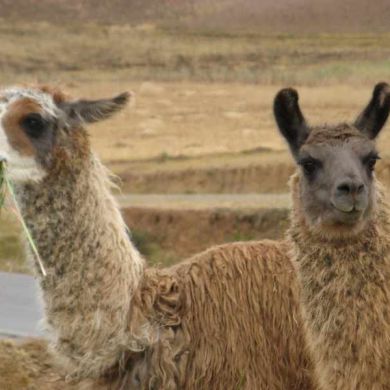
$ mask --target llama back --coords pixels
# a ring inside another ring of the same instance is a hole
[[[154,326],[156,343],[137,356],[132,355],[132,372],[126,381],[141,388],[187,389],[204,388],[222,389],[228,387],[252,389],[256,388],[279,389],[283,388],[298,389],[313,389],[310,377],[311,364],[305,349],[300,315],[297,305],[297,287],[295,274],[288,256],[288,244],[269,241],[229,244],[215,247],[167,270],[147,269],[140,293],[135,299],[134,307],[139,314],[132,313],[132,319],[144,317]],[[138,323],[145,323],[144,319],[140,319]]]

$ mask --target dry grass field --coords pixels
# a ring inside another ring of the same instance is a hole
[[[303,105],[312,121],[334,121],[351,118],[368,98],[373,83],[388,78],[390,70],[390,34],[372,35],[311,35],[217,34],[162,30],[152,25],[134,26],[103,26],[95,24],[53,25],[46,23],[11,23],[3,21],[0,25],[0,82],[5,85],[20,82],[47,82],[60,85],[76,96],[96,97],[109,95],[127,89],[136,92],[136,101],[134,105],[112,121],[97,126],[93,131],[93,141],[102,157],[111,163],[143,160],[228,154],[254,150],[280,151],[285,147],[275,131],[271,109],[273,96],[280,86],[291,85],[300,87]]]
[[[259,147],[278,151],[284,146],[275,134],[271,110],[272,99],[279,86],[290,85],[302,86],[302,101],[313,121],[329,121],[352,117],[354,113],[368,97],[372,84],[379,80],[388,78],[390,67],[390,34],[298,35],[230,34],[163,30],[151,25],[142,25],[138,27],[98,25],[92,23],[56,26],[47,23],[7,22],[0,22],[0,83],[5,84],[20,82],[48,82],[61,85],[76,95],[97,97],[128,89],[135,91],[137,96],[136,105],[108,124],[103,124],[96,128],[94,140],[104,159],[115,161],[142,160],[164,156],[195,156],[219,153],[234,153]]]
[[[128,90],[134,91],[136,97],[130,107],[111,120],[91,127],[91,139],[95,149],[109,167],[122,178],[122,192],[154,193],[285,192],[287,179],[292,169],[291,160],[284,144],[276,131],[272,114],[272,99],[279,88],[288,85],[299,87],[303,106],[307,116],[312,123],[352,120],[368,99],[374,82],[388,79],[390,74],[390,34],[267,34],[263,32],[214,32],[198,29],[162,29],[151,23],[137,25],[104,25],[87,22],[50,24],[46,22],[10,21],[2,20],[0,24],[0,83],[4,85],[19,83],[52,83],[62,87],[74,96],[97,98]],[[6,221],[0,229],[0,269],[26,271],[13,225]],[[384,132],[381,142],[382,156],[390,158],[390,132]],[[150,227],[135,233],[141,245],[154,229]],[[161,252],[157,245],[151,256],[154,263]],[[383,176],[389,176],[386,160]]]
[[[227,33],[234,34],[238,31],[275,33],[280,32],[291,34],[333,32],[351,33],[388,31],[388,23],[390,16],[389,0],[345,0],[341,2],[337,0],[280,0],[276,1],[268,0],[152,0],[113,0],[109,1],[95,0],[0,0],[1,16],[9,20],[26,22],[35,20],[65,24],[71,22],[85,22],[92,21],[101,23],[138,25],[144,23],[153,23],[163,27]]]
[[[365,84],[386,76],[388,71],[390,46],[388,33],[368,34],[268,34],[257,32],[216,32],[160,29],[153,24],[145,24],[133,27],[128,25],[102,25],[91,23],[70,23],[54,25],[44,22],[9,22],[0,19],[0,65],[2,70],[0,81],[9,81],[11,76],[14,81],[35,79],[67,82],[126,81],[133,80],[219,82],[315,85],[342,83],[347,84],[352,83]]]

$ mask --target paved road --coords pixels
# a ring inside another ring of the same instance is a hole
[[[38,287],[33,277],[21,274],[9,273],[0,272],[0,337],[13,337],[36,336],[42,336],[43,332],[39,329],[38,322],[43,317],[42,308],[38,300]]]

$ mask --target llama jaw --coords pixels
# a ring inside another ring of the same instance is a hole
[[[7,171],[10,179],[16,182],[24,182],[31,181],[35,182],[41,180],[46,174],[44,170],[39,166],[34,157],[23,156],[14,150],[10,148],[8,153],[6,152],[0,152],[0,163],[7,163]]]

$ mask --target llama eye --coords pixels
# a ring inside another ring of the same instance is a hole
[[[376,163],[378,159],[379,158],[372,158],[368,160],[367,165],[367,166],[370,171],[374,171]]]
[[[303,169],[304,173],[308,176],[313,176],[313,175],[316,171],[320,165],[320,163],[316,160],[309,158],[311,159],[305,159],[298,162],[298,163]]]
[[[377,155],[369,155],[364,161],[365,165],[366,165],[368,170],[371,172],[373,172],[374,171],[377,160],[378,160],[381,158]]]
[[[46,128],[46,122],[42,117],[41,115],[36,113],[32,113],[23,118],[21,122],[21,125],[27,134],[33,138],[39,138],[42,134]]]

